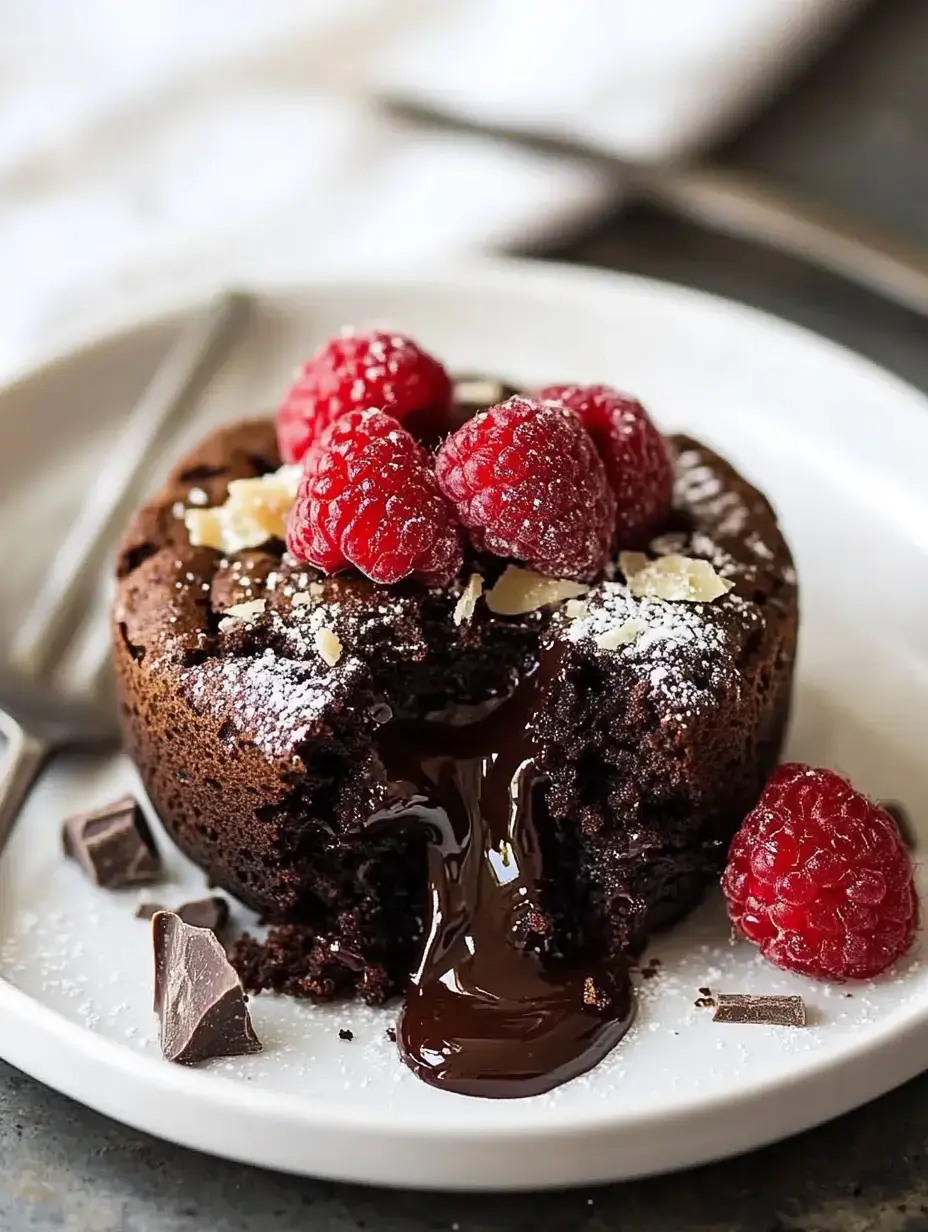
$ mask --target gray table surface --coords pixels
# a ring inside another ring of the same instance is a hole
[[[52,1228],[89,1232],[282,1232],[289,1229],[490,1232],[588,1232],[696,1229],[713,1232],[919,1232],[928,1227],[928,1074],[837,1122],[760,1152],[673,1178],[544,1196],[440,1196],[372,1190],[285,1177],[214,1160],[152,1140],[93,1114],[0,1063],[0,1228],[14,1230]],[[928,0],[878,0],[811,70],[723,152],[725,160],[766,173],[831,203],[855,208],[928,244]],[[614,217],[553,255],[561,259],[641,273],[704,288],[792,319],[854,348],[928,391],[928,324],[802,265],[641,212]]]

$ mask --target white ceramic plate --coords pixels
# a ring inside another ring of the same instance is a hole
[[[662,973],[642,986],[637,1024],[611,1056],[593,1072],[545,1096],[519,1101],[483,1101],[440,1092],[419,1083],[398,1059],[384,1032],[394,1014],[350,1005],[321,1009],[262,996],[253,1002],[253,1019],[266,1047],[261,1055],[186,1070],[160,1059],[151,1009],[150,930],[132,916],[139,895],[95,891],[58,852],[59,818],[133,783],[129,765],[61,759],[36,791],[0,866],[0,1054],[36,1077],[96,1109],[165,1138],[248,1162],[333,1178],[412,1186],[509,1188],[603,1181],[680,1167],[743,1150],[810,1126],[875,1096],[928,1066],[928,972],[918,948],[889,978],[853,988],[829,987],[780,974],[744,945],[730,946],[718,900],[652,945]],[[267,290],[251,337],[211,393],[197,426],[273,403],[297,360],[344,322],[393,324],[414,333],[458,370],[487,370],[528,384],[563,379],[611,381],[639,393],[664,425],[684,428],[716,444],[771,495],[798,555],[804,623],[790,755],[844,769],[870,793],[902,800],[927,831],[928,597],[928,404],[919,394],[858,358],[781,322],[703,295],[644,281],[534,265],[498,264],[410,282],[352,282],[299,291]],[[108,338],[43,368],[0,395],[0,542],[3,564],[0,645],[38,578],[42,561],[173,327],[169,317]],[[720,1026],[693,1003],[705,985],[721,991],[802,993],[812,1022],[806,1030]],[[164,842],[171,881],[158,896],[172,905],[203,891],[203,877]]]

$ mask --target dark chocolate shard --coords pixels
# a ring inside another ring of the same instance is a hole
[[[163,871],[161,860],[152,834],[140,805],[132,796],[125,796],[97,810],[72,816],[64,821],[62,839],[65,853],[79,863],[89,878],[97,885],[111,889],[150,884],[161,879]]]
[[[713,1021],[726,1023],[804,1027],[806,1023],[806,1011],[802,997],[795,995],[773,995],[759,996],[743,994],[719,994],[717,1008],[713,1016]]]
[[[174,909],[168,908],[161,904],[146,902],[140,904],[136,912],[136,918],[150,920],[157,912],[173,910],[185,923],[197,927],[207,928],[216,933],[220,933],[229,920],[229,908],[227,900],[217,896],[213,896],[185,903]]]
[[[159,1016],[162,1053],[166,1059],[183,1064],[193,1064],[218,1057],[236,1056],[261,1052],[262,1046],[253,1029],[242,985],[213,931],[186,923],[176,912],[160,911],[153,917],[153,937],[155,964],[154,1010]]]
[[[897,824],[902,838],[907,847],[913,849],[917,844],[916,834],[909,814],[905,807],[897,801],[883,800],[879,802],[884,811],[890,815]]]

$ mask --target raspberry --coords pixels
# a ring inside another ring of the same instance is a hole
[[[730,917],[738,929],[775,965],[804,974],[827,979],[870,978],[885,970],[911,946],[919,919],[911,860],[896,823],[882,808],[854,789],[846,779],[833,771],[789,763],[777,769],[757,803],[734,837],[722,883]]]
[[[605,565],[612,536],[615,506],[602,462],[578,418],[562,407],[517,396],[472,418],[444,443],[437,456],[436,471],[440,488],[452,502],[477,549],[513,558],[551,576],[591,580]]]
[[[282,459],[288,463],[298,463],[323,430],[338,417],[353,410],[381,408],[414,432],[435,435],[449,429],[453,393],[451,380],[441,363],[419,348],[414,341],[398,333],[376,331],[341,336],[327,342],[304,365],[277,412],[277,436]]]
[[[393,417],[375,409],[351,412],[335,421],[320,438],[305,470],[288,525],[288,549],[298,560],[310,562],[330,574],[353,565],[377,583],[391,584],[411,576],[430,585],[446,584],[454,578],[462,564],[460,536],[452,510],[442,495],[429,465],[429,455]]]
[[[666,520],[671,508],[674,474],[673,461],[665,439],[654,424],[640,402],[607,386],[551,385],[539,392],[538,398],[545,401],[560,401],[578,416],[591,436],[604,463],[609,482],[616,499],[616,549],[645,546]]]

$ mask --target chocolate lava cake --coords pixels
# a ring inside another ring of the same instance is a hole
[[[506,566],[492,557],[471,556],[456,584],[432,591],[410,581],[385,589],[359,576],[326,576],[289,558],[280,539],[232,553],[191,545],[184,512],[223,504],[231,481],[271,474],[281,464],[271,418],[221,428],[179,462],[161,492],[138,512],[121,546],[112,633],[126,743],[167,831],[209,878],[276,925],[268,945],[240,941],[236,959],[246,984],[324,1000],[355,993],[376,1004],[405,989],[423,946],[430,905],[427,833],[388,820],[410,796],[405,750],[425,721],[466,730],[532,682],[535,695],[522,720],[531,728],[538,805],[533,819],[545,870],[539,900],[523,925],[526,945],[554,964],[594,951],[606,968],[622,967],[652,932],[687,914],[723,867],[727,845],[777,761],[789,710],[797,631],[797,589],[791,557],[767,500],[710,448],[684,437],[671,437],[677,469],[673,517],[649,547],[649,561],[708,561],[707,573],[731,587],[708,602],[673,602],[633,585],[646,557],[629,558],[580,597],[509,616],[466,598],[467,580],[477,572],[487,593]]]

